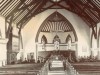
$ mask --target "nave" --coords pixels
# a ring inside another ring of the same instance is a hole
[[[9,65],[1,67],[0,68],[0,75],[100,75],[100,62],[69,62],[68,59],[67,59],[62,55],[57,54],[59,55],[54,54],[56,55],[54,55],[52,54],[45,63],[32,63],[28,64],[30,63],[24,64],[19,64]]]
[[[100,0],[0,0],[0,74],[3,75],[56,75],[60,74],[65,75],[100,75],[100,23]],[[58,50],[63,52],[60,54],[52,54],[48,57],[48,53],[54,51],[54,50]],[[71,53],[69,52],[72,51]],[[73,60],[76,59],[78,60]]]
[[[10,75],[8,74],[13,75],[67,75],[67,70],[66,66],[67,62],[66,64],[66,59],[61,55],[51,55],[48,60],[44,63],[37,63],[31,64],[33,63],[29,64],[20,64],[8,65],[0,68],[0,75]]]

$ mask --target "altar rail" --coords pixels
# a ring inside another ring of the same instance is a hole
[[[66,71],[68,75],[80,75],[76,70],[68,61],[67,59],[66,62]]]
[[[37,75],[48,75],[49,65],[49,59],[48,59],[41,69]]]
[[[64,56],[63,59],[64,60],[66,61],[64,61],[65,65],[63,66],[67,69],[65,69],[66,75],[80,75],[76,70],[68,61]],[[48,59],[41,69],[37,75],[48,75],[49,67],[49,63],[50,59]],[[52,55],[51,54],[51,56],[52,56]]]

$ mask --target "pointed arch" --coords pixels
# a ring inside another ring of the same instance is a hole
[[[72,43],[72,38],[69,34],[66,38],[65,43],[69,43],[68,42],[70,39]]]
[[[55,13],[53,13],[46,18],[39,28],[36,35],[35,42],[38,42],[38,37],[41,31],[44,31],[45,29],[48,30],[44,32],[47,32],[48,31],[50,27],[47,26],[51,26],[49,24],[49,23],[52,19],[55,14],[56,13],[58,14],[61,19],[57,19],[62,22],[65,21],[63,22],[68,23],[65,25],[68,25],[64,27],[67,29],[69,29],[74,33],[75,39],[75,41],[79,41],[78,40],[75,29],[74,29],[72,25],[63,15],[58,12],[53,12]],[[44,26],[47,22],[47,25],[46,24],[47,27],[44,27]],[[68,27],[68,28],[65,27],[69,26]],[[54,22],[54,19],[53,20]],[[60,23],[59,22],[59,24],[60,24]],[[61,24],[61,26],[62,26],[62,25]],[[59,27],[59,26],[58,25],[58,27]]]
[[[55,35],[53,39],[53,44],[55,41],[59,41],[57,42],[61,43],[60,39],[58,35]]]
[[[43,41],[46,45],[47,43],[47,39],[45,35],[43,35],[41,39],[41,44],[42,42]]]

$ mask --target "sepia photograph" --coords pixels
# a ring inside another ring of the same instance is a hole
[[[0,75],[100,75],[100,0],[0,0]]]

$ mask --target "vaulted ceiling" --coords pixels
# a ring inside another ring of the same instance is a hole
[[[0,0],[0,15],[3,15],[6,19],[6,21],[10,23],[12,22],[16,23],[18,28],[21,28],[25,26],[31,18],[46,10],[51,9],[63,9],[68,10],[78,15],[86,22],[89,27],[93,27],[97,25],[98,22],[100,22],[100,1],[98,0]]]

